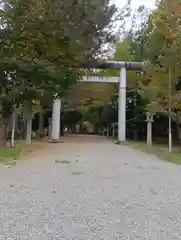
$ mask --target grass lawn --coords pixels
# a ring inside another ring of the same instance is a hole
[[[176,146],[173,146],[173,152],[171,153],[168,152],[168,147],[167,145],[155,144],[154,143],[152,147],[149,147],[146,143],[137,141],[131,141],[130,140],[129,145],[134,148],[142,151],[146,153],[156,155],[159,159],[164,160],[177,164],[181,164],[181,145],[180,147]]]
[[[18,140],[20,141],[17,141],[14,148],[7,147],[3,148],[0,149],[0,164],[11,165],[16,165],[16,160],[21,159],[27,158],[29,156],[33,154],[36,154],[39,150],[46,149],[48,144],[47,140],[34,140],[33,139],[32,144],[28,145],[27,146],[26,141],[22,140]]]
[[[13,148],[10,148],[8,147],[0,149],[0,163],[5,164],[10,164],[10,165],[14,163],[14,161],[18,159],[20,155],[22,150],[22,146],[20,145],[17,146]]]

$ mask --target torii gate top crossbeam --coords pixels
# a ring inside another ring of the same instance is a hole
[[[106,61],[104,62],[96,62],[89,66],[87,67],[90,68],[107,69],[116,69],[125,68],[129,70],[142,70],[144,66],[144,62],[127,61]]]
[[[131,70],[142,70],[144,66],[144,63],[142,62],[125,61],[124,61],[109,61],[105,63],[106,68],[117,68],[115,69],[125,68]]]

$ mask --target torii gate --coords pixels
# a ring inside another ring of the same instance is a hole
[[[143,68],[144,63],[143,62],[121,61],[108,61],[104,63],[99,63],[93,66],[90,67],[92,68],[105,69],[120,69],[120,76],[118,77],[112,77],[90,76],[84,76],[82,80],[81,81],[87,82],[118,83],[119,85],[119,90],[118,111],[118,141],[121,142],[125,142],[126,140],[126,71],[129,70],[142,70]],[[61,101],[60,99],[56,99],[53,104],[52,123],[52,140],[56,142],[57,141],[59,140],[60,134],[60,121],[61,105]]]

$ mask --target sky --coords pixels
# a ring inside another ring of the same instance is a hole
[[[136,10],[137,10],[140,5],[144,5],[148,10],[150,10],[154,9],[155,5],[155,1],[157,0],[131,0],[132,12],[132,14],[134,14]],[[128,0],[112,0],[111,2],[115,4],[120,8],[124,7],[127,4]],[[131,28],[131,22],[132,24],[131,18],[127,18],[126,24],[125,26],[127,30]],[[137,21],[136,21],[138,25],[140,24],[140,20],[137,15]]]
[[[131,0],[133,9],[134,9],[141,5],[145,5],[146,7],[151,9],[154,8],[155,2],[155,0]],[[113,0],[111,1],[119,7],[123,7],[127,2],[127,0]]]

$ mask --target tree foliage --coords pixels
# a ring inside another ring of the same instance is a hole
[[[168,96],[169,70],[172,74],[171,78],[172,104],[173,116],[180,100],[179,97],[181,92],[177,91],[177,86],[181,72],[180,73],[181,47],[181,29],[180,21],[181,11],[180,4],[181,4],[180,0],[175,1],[171,6],[168,0],[164,0],[159,3],[157,8],[150,16],[143,32],[144,33],[143,37],[145,38],[144,49],[148,49],[146,51],[147,60],[151,63],[147,67],[147,73],[146,77],[148,81],[141,84],[142,90],[145,94],[147,99],[149,99],[149,106],[153,105],[154,112],[167,112],[169,107],[168,104]]]
[[[71,0],[67,1],[33,0],[4,0],[0,2],[1,7],[0,14],[0,42],[1,46],[0,51],[0,72],[2,84],[0,89],[1,111],[3,117],[7,112],[9,116],[13,109],[14,103],[16,107],[23,106],[43,105],[51,102],[54,97],[61,97],[65,95],[72,84],[75,84],[80,77],[80,71],[77,69],[84,63],[95,58],[101,53],[103,44],[114,40],[116,36],[111,29],[113,23],[118,17],[116,7],[107,1],[77,1]]]

